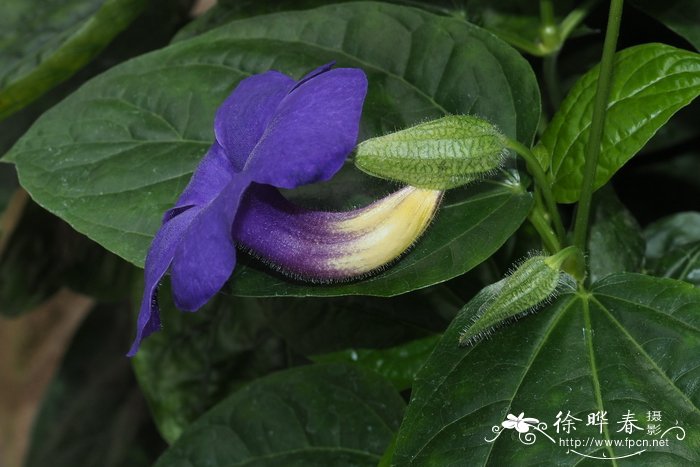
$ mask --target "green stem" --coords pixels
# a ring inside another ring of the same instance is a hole
[[[544,57],[548,56],[557,52],[561,48],[562,44],[559,32],[559,29],[555,21],[554,9],[552,0],[540,0],[540,21],[541,25],[539,31],[539,46]]]
[[[585,250],[592,196],[594,189],[595,176],[598,162],[610,89],[614,62],[614,58],[622,15],[623,0],[611,0],[607,27],[599,73],[590,130],[585,152],[585,164],[580,198],[575,220],[573,242],[581,251]]]
[[[517,141],[508,138],[507,147],[514,151],[524,159],[527,165],[528,170],[535,180],[535,182],[543,197],[547,211],[553,222],[555,231],[560,243],[565,243],[566,239],[566,235],[550,185],[549,180],[540,165],[533,153],[528,148]]]
[[[546,27],[551,26],[555,26],[554,11],[553,4],[552,0],[540,0],[540,14],[541,24]]]
[[[551,254],[555,253],[561,249],[561,245],[556,235],[547,221],[542,214],[541,210],[536,206],[531,212],[528,219],[540,236],[545,247],[548,251]]]
[[[558,52],[543,57],[543,75],[550,107],[551,115],[558,109],[562,99],[562,95],[557,68]]]
[[[583,4],[570,12],[562,21],[559,26],[559,33],[562,41],[566,39],[573,31],[585,18],[593,7],[600,1],[598,0],[588,0]]]

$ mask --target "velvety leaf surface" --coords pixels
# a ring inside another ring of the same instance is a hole
[[[632,4],[669,28],[690,42],[696,49],[700,50],[700,10],[696,0],[668,0],[663,2],[656,0],[631,0]]]
[[[187,39],[206,32],[229,22],[249,17],[284,11],[309,9],[333,3],[345,3],[345,0],[270,0],[262,2],[258,0],[218,0],[214,6],[185,26],[173,37],[173,42]],[[388,3],[393,3],[426,9],[430,12],[463,17],[466,0],[438,0],[428,1],[406,0],[389,0]]]
[[[637,272],[641,271],[644,259],[645,241],[638,223],[632,215],[619,200],[612,187],[606,186],[594,194],[588,242],[588,261],[590,281],[595,282],[610,274],[620,272]]]
[[[146,3],[141,0],[72,0],[57,2],[37,0],[4,0],[3,13],[0,17],[0,120],[18,110],[79,70],[96,55],[141,12]]]
[[[196,419],[231,392],[250,380],[280,369],[308,362],[304,356],[354,347],[361,348],[387,347],[443,330],[464,302],[449,299],[449,291],[442,285],[394,298],[343,297],[320,299],[281,298],[267,299],[237,298],[220,295],[196,313],[182,313],[173,306],[167,282],[162,288],[159,301],[164,321],[163,329],[146,340],[133,362],[140,385],[149,402],[154,419],[163,437],[171,444]],[[139,282],[134,299],[140,299],[141,288]],[[413,363],[406,358],[405,366]]]
[[[690,465],[700,462],[700,434],[696,428],[700,422],[700,352],[700,291],[684,282],[626,273],[610,276],[594,285],[588,293],[565,292],[553,303],[471,347],[457,347],[458,335],[484,302],[487,293],[482,293],[469,303],[452,324],[416,378],[410,403],[398,437],[393,465],[635,465]],[[663,436],[670,441],[668,447],[646,446],[642,454],[610,463],[587,459],[581,456],[620,457],[642,450],[623,447],[599,447],[590,441],[588,446],[567,447],[558,440],[577,439],[659,439],[663,434],[647,435],[647,414],[652,411],[660,411],[662,432],[677,423],[686,431],[683,441],[676,439],[677,429]],[[528,436],[500,426],[509,414],[522,414],[547,424],[539,426],[551,439],[533,428]],[[620,431],[620,421],[629,410],[634,416],[641,429],[629,434]],[[563,432],[563,425],[554,425],[560,411],[578,418],[570,434]],[[587,427],[588,414],[606,410],[608,425]]]
[[[673,214],[658,220],[653,223],[648,225],[644,230],[644,234],[647,243],[646,252],[646,256],[652,260],[656,260],[677,247],[697,241],[700,241],[700,212],[691,211]]]
[[[31,443],[25,467],[53,466],[58,467],[93,466],[116,467],[137,467],[151,465],[165,445],[158,435],[149,416],[146,402],[139,390],[127,359],[122,356],[133,326],[125,306],[108,306],[100,305],[91,311],[76,334],[50,387],[33,426]]]
[[[170,299],[170,290],[164,287],[162,293],[161,308],[167,322],[162,331],[146,340],[133,361],[135,371],[142,389],[149,403],[155,421],[163,437],[170,443],[174,442],[188,425],[235,389],[250,380],[287,366],[287,352],[283,341],[269,330],[263,309],[264,305],[253,299],[229,299],[219,296],[197,313],[182,313],[175,308]]]
[[[665,277],[668,277],[688,282],[695,285],[696,287],[700,287],[700,241],[679,246],[666,253],[658,262],[655,268],[655,274]]]
[[[391,441],[400,423],[405,404],[391,384],[372,372],[348,365],[333,364],[329,365],[309,365],[273,374],[257,380],[227,398],[195,422],[159,460],[157,466],[213,467],[234,465],[327,467],[336,466],[375,466]]]
[[[55,83],[51,89],[32,102],[0,122],[0,158],[4,155],[41,114],[71,93],[90,78],[127,59],[164,46],[187,17],[192,0],[145,0],[147,5],[142,13],[131,22],[129,26],[112,40],[109,45],[76,73],[61,83]],[[36,2],[24,2],[28,5]]]
[[[645,44],[627,49],[617,53],[615,59],[615,71],[613,76],[600,157],[594,186],[600,187],[611,178],[613,174],[641,149],[657,130],[667,122],[675,112],[691,102],[700,94],[700,54],[661,44]],[[544,133],[536,152],[543,166],[550,168],[555,196],[559,202],[571,203],[578,200],[583,174],[585,145],[588,139],[598,70],[598,66],[585,75],[574,85]]]
[[[459,20],[437,16],[415,9],[375,3],[351,3],[301,12],[283,13],[233,22],[214,31],[120,65],[92,81],[43,116],[13,148],[8,157],[16,162],[22,183],[39,203],[102,245],[139,266],[164,211],[171,206],[213,138],[212,121],[217,106],[241,78],[273,68],[297,76],[322,63],[337,59],[338,65],[363,67],[371,83],[363,114],[362,139],[447,113],[471,113],[487,118],[507,134],[525,142],[531,141],[539,116],[539,96],[533,72],[519,54],[487,32]],[[510,187],[495,186],[473,199],[448,202],[437,223],[459,218],[462,224],[448,233],[433,227],[413,253],[413,260],[424,258],[424,265],[393,270],[402,272],[367,293],[389,295],[438,282],[462,273],[498,248],[523,220],[530,203],[530,197]],[[280,278],[248,274],[251,290],[244,294],[284,294]],[[396,37],[397,41],[376,43],[372,38],[379,33]],[[471,257],[466,264],[452,255],[461,252]],[[321,288],[325,294],[337,293]]]
[[[399,390],[404,390],[410,388],[418,371],[432,351],[440,338],[440,335],[434,335],[425,338],[419,339],[386,349],[347,349],[342,351],[312,356],[312,360],[318,363],[346,362],[370,369],[380,374],[390,381]]]
[[[439,285],[408,294],[389,298],[379,297],[349,296],[305,299],[293,297],[264,299],[264,310],[272,330],[284,339],[291,349],[297,353],[309,357],[317,354],[340,351],[349,348],[385,348],[443,331],[463,304],[446,286]]]

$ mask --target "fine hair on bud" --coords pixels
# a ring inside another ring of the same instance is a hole
[[[416,187],[437,190],[444,190],[467,184],[495,171],[502,165],[507,153],[505,136],[491,123],[478,117],[467,115],[452,115],[421,123],[403,130],[367,140],[359,144],[355,153],[355,163],[358,168],[371,175],[382,178],[402,182]]]
[[[553,256],[546,256],[540,253],[532,253],[517,266],[499,283],[473,319],[471,325],[465,327],[460,334],[459,341],[460,346],[472,345],[489,336],[496,329],[535,311],[555,298],[560,292],[573,286],[573,278],[559,270],[560,261],[552,261]]]

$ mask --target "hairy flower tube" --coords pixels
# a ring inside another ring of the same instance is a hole
[[[344,212],[323,212],[307,210],[289,202],[275,189],[268,186],[255,186],[250,191],[239,212],[240,222],[234,223],[233,235],[236,242],[267,263],[272,267],[297,278],[321,282],[359,277],[379,268],[397,258],[419,238],[431,221],[442,197],[443,191],[421,189],[408,186],[377,201],[366,207]]]

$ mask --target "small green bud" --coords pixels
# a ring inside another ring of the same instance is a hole
[[[529,257],[507,277],[503,280],[500,288],[494,296],[486,302],[471,326],[464,329],[460,335],[459,345],[466,345],[474,343],[490,333],[497,326],[526,312],[534,310],[537,306],[553,297],[566,275],[559,270],[563,262],[576,251],[571,247],[551,256],[538,255]]]
[[[453,115],[420,124],[400,131],[364,141],[357,146],[355,157],[355,165],[368,174],[382,178],[398,181],[421,188],[443,190],[466,184],[499,167],[506,149],[506,138],[491,124],[483,119],[466,115]]]

